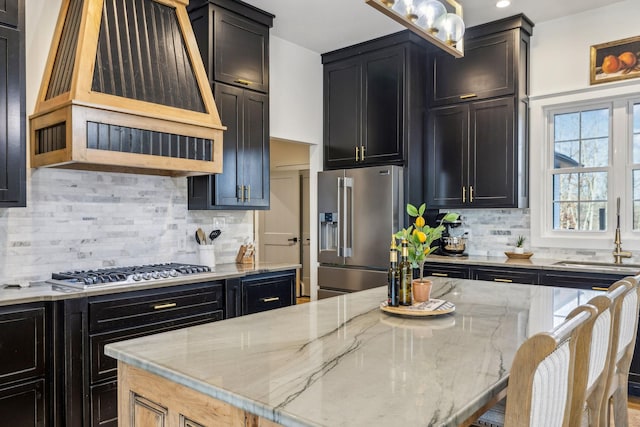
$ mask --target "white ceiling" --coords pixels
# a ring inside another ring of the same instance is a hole
[[[323,53],[381,36],[402,30],[401,26],[366,4],[364,0],[243,0],[276,16],[271,34],[319,53]],[[526,15],[535,23],[546,21],[615,3],[622,0],[513,0],[510,7],[499,9],[495,7],[495,0],[457,0],[463,7],[464,19],[467,27],[522,13]]]

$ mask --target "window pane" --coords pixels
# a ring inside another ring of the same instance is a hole
[[[640,163],[640,103],[634,104],[633,109],[633,163]]]
[[[640,163],[640,133],[638,134],[634,134],[633,137],[633,162],[636,163]]]
[[[554,229],[592,231],[605,230],[607,221],[607,196],[608,174],[604,172],[584,172],[586,173],[559,174],[553,175],[554,189],[553,218]]]
[[[579,203],[579,230],[591,231],[606,230],[606,203],[600,202],[594,203]]]
[[[574,167],[579,166],[580,149],[580,145],[578,140],[572,140],[574,141],[558,142],[555,143],[555,149],[554,168],[561,168]]]
[[[554,188],[554,201],[578,201],[579,189],[578,174],[557,174],[553,176]]]
[[[554,119],[555,141],[575,140],[580,138],[580,113],[570,113],[566,114],[561,114],[555,115]]]
[[[633,114],[634,120],[633,118],[634,126],[634,131],[633,129],[634,134],[640,133],[640,103],[636,104],[634,104],[633,110]]]
[[[553,215],[554,229],[573,230],[577,229],[578,219],[577,207],[579,203],[575,202],[553,202]]]
[[[580,190],[580,201],[606,201],[607,197],[607,172],[597,172],[595,173],[585,173],[579,174]]]
[[[596,138],[607,137],[609,134],[609,109],[609,108],[582,112],[581,119],[581,138]]]
[[[603,167],[608,165],[608,138],[601,138],[599,139],[589,139],[583,141],[581,155],[581,166],[586,167]]]

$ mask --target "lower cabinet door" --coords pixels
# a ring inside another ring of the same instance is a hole
[[[91,387],[91,418],[93,427],[101,426],[110,427],[118,427],[117,386],[117,381],[112,381],[105,384]]]
[[[262,276],[246,279],[242,281],[242,308],[243,314],[250,314],[287,306],[295,304],[295,274],[286,274],[266,277]]]
[[[46,425],[45,420],[45,404],[44,379],[38,379],[34,381],[0,389],[0,425],[6,426],[25,427],[42,427]]]
[[[518,270],[492,269],[488,268],[475,268],[473,271],[473,280],[479,280],[492,281],[502,283],[538,284],[538,271]]]

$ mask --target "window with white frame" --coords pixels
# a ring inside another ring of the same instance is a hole
[[[611,122],[612,106],[589,106],[560,110],[550,110],[551,142],[553,151],[552,184],[552,218],[551,225],[553,230],[596,231],[606,230],[607,224],[608,185],[610,172],[611,132]]]
[[[631,133],[632,143],[632,163],[632,177],[633,199],[633,230],[640,230],[640,101],[632,103],[631,112],[632,110],[632,129]]]

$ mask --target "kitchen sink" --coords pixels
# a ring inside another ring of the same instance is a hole
[[[616,264],[612,262],[603,262],[581,261],[572,261],[567,260],[563,261],[560,261],[553,264],[554,265],[572,268],[576,268],[607,271],[611,271],[636,274],[640,273],[640,264]]]

